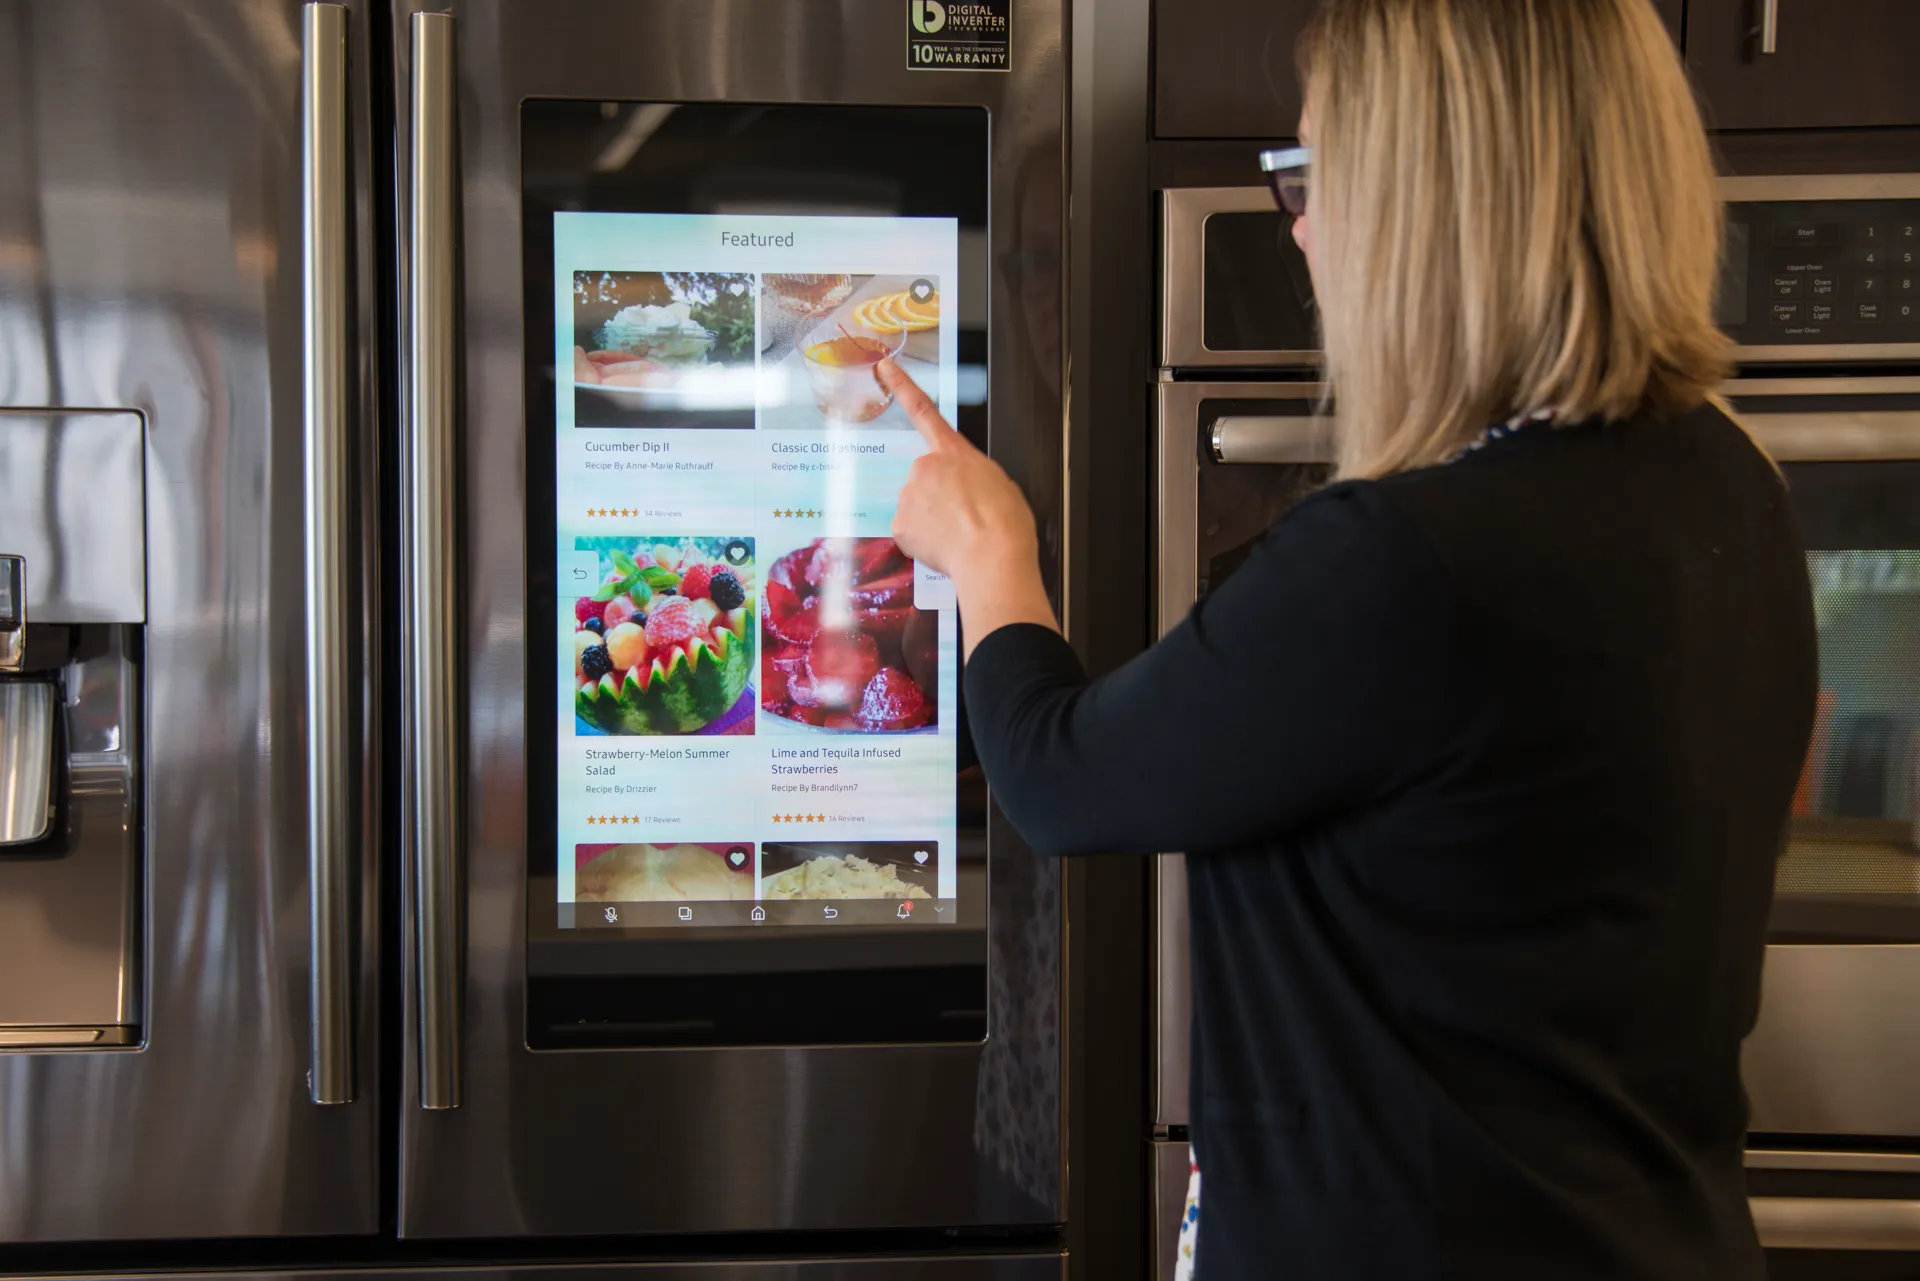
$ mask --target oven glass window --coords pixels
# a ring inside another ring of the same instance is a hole
[[[1920,502],[1920,463],[1791,463],[1785,468],[1807,545],[1819,638],[1820,682],[1814,735],[1795,799],[1790,837],[1777,874],[1776,932],[1805,939],[1920,936],[1920,838],[1914,793],[1920,768]]]

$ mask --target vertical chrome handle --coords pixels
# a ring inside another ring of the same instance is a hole
[[[1761,0],[1760,35],[1760,53],[1770,55],[1777,52],[1777,32],[1779,0]]]
[[[307,849],[310,902],[310,1095],[315,1104],[344,1104],[353,1101],[352,986],[352,868],[348,844],[353,830],[349,739],[353,722],[350,695],[349,489],[348,200],[346,149],[346,8],[338,4],[310,3],[303,5],[301,105],[303,339],[304,552],[306,588]]]
[[[453,19],[444,13],[415,13],[411,19],[412,65],[409,257],[410,471],[409,663],[412,733],[413,845],[421,1107],[434,1109],[458,1107],[461,1099],[461,913],[464,895],[460,833],[459,667],[461,602],[456,590],[460,548],[455,529],[455,287],[456,247],[454,135]]]

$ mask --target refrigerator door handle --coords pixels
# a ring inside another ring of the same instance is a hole
[[[303,486],[305,595],[307,846],[310,904],[310,1096],[317,1105],[347,1104],[354,1100],[352,987],[353,875],[353,772],[349,746],[353,725],[350,637],[350,525],[354,503],[350,492],[349,303],[346,45],[348,10],[339,4],[307,3],[302,10],[301,114],[303,341]]]
[[[407,658],[411,702],[414,920],[418,990],[419,1102],[424,1109],[452,1109],[461,1103],[463,850],[460,831],[462,762],[456,637],[463,608],[456,587],[462,547],[456,535],[456,216],[453,18],[445,13],[414,13],[410,28],[412,63],[408,313],[409,339],[409,584]]]

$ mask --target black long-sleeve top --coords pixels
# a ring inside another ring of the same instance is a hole
[[[1161,642],[1122,669],[1090,684],[1066,643],[1040,626],[1007,626],[982,639],[964,673],[973,736],[1000,804],[1033,845],[1057,853],[1187,851],[1193,947],[1191,1133],[1204,1178],[1197,1265],[1203,1279],[1760,1279],[1764,1269],[1745,1201],[1739,1043],[1754,1024],[1773,871],[1810,732],[1818,674],[1807,572],[1781,479],[1736,425],[1706,406],[1678,419],[1526,429],[1449,465],[1323,489],[1281,519],[1235,573]]]

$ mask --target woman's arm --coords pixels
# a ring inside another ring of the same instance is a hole
[[[1052,853],[1205,850],[1298,828],[1389,793],[1430,765],[1463,714],[1464,663],[1448,576],[1423,533],[1374,486],[1339,486],[1301,504],[1266,535],[1238,571],[1162,641],[1110,676],[1090,683],[1059,631],[1040,585],[1031,514],[1009,479],[934,415],[933,449],[915,464],[894,529],[904,549],[954,576],[971,649],[964,673],[971,732],[998,802],[1032,845]]]
[[[947,424],[925,392],[890,360],[879,365],[879,373],[929,447],[914,463],[897,501],[892,533],[904,552],[953,579],[969,656],[977,639],[1004,625],[1025,623],[1060,631],[1039,572],[1037,537],[1032,512],[1020,490],[995,463]]]

